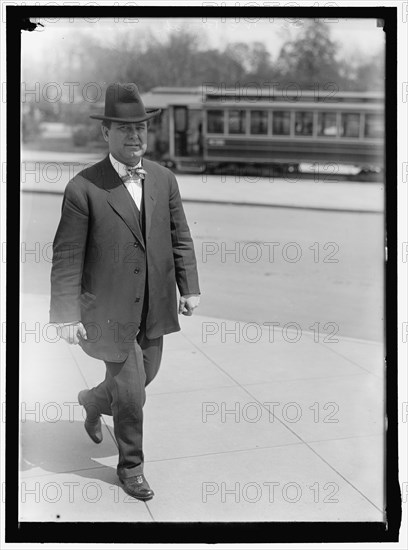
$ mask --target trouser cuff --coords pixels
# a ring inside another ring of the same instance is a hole
[[[141,464],[131,468],[117,468],[117,474],[120,479],[122,479],[134,477],[143,474],[143,464]]]

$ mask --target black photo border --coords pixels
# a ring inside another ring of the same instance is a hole
[[[385,130],[386,186],[386,229],[388,258],[385,264],[386,360],[386,412],[387,416],[385,485],[386,515],[383,522],[333,522],[169,523],[152,522],[148,523],[128,523],[102,523],[18,522],[19,406],[19,383],[18,356],[20,328],[18,315],[19,303],[20,254],[19,239],[10,237],[20,234],[20,189],[16,181],[21,167],[20,150],[21,137],[17,129],[21,104],[21,34],[24,20],[38,18],[91,17],[135,17],[142,18],[159,16],[157,6],[144,7],[100,6],[36,6],[6,6],[7,120],[7,307],[6,381],[6,479],[5,502],[6,506],[5,539],[6,543],[178,543],[234,543],[387,542],[397,542],[401,520],[401,497],[398,476],[398,432],[397,353],[398,347],[397,302],[397,50],[397,7],[295,7],[286,8],[244,7],[160,6],[160,18],[282,17],[287,18],[344,18],[383,19],[386,36],[386,117]]]

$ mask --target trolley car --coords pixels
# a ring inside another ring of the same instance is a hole
[[[324,164],[354,166],[358,172],[381,171],[384,165],[384,95],[376,92],[337,92],[333,93],[288,89],[281,93],[263,88],[215,89],[158,87],[143,95],[143,100],[147,108],[162,108],[162,115],[152,121],[149,147],[156,159],[181,171],[209,171],[229,166],[250,166],[282,168],[295,172],[304,165]]]

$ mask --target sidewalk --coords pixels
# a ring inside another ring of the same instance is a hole
[[[182,331],[165,337],[163,360],[158,376],[148,388],[145,409],[145,474],[156,494],[152,501],[143,503],[127,497],[119,485],[116,475],[117,452],[111,417],[103,416],[104,441],[99,446],[91,442],[83,427],[83,409],[76,404],[77,392],[100,382],[104,375],[104,364],[85,355],[80,348],[58,340],[52,327],[48,325],[48,297],[44,295],[22,295],[22,325],[38,331],[22,337],[20,372],[22,455],[20,486],[20,521],[75,521],[148,522],[184,521],[382,521],[383,499],[383,388],[382,345],[345,338],[336,343],[315,342],[312,334],[303,333],[295,345],[292,335],[260,328],[228,320],[181,316]]]
[[[384,185],[380,183],[334,182],[325,181],[323,173],[316,183],[313,178],[296,181],[296,175],[291,182],[282,178],[274,178],[272,182],[267,178],[196,174],[177,174],[181,195],[184,202],[195,202],[297,208],[354,212],[371,212],[380,213],[384,211]],[[93,164],[105,155],[62,153],[39,151],[22,151],[22,180],[21,187],[24,192],[62,193],[68,181],[88,164]]]

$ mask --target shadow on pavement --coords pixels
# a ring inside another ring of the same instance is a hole
[[[72,471],[81,476],[81,470],[84,477],[106,480],[106,472],[99,477],[97,468],[106,469],[105,465],[101,464],[98,460],[117,454],[117,449],[107,429],[103,424],[104,441],[99,445],[94,444],[88,437],[84,429],[83,422],[64,420],[56,422],[44,422],[26,421],[21,424],[21,439],[22,461],[20,466],[21,472],[27,473],[35,468],[39,468],[47,472],[60,473]],[[110,468],[112,475],[112,481],[117,482],[116,468]]]

